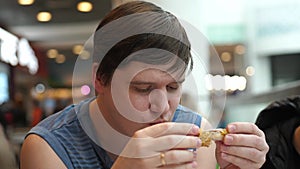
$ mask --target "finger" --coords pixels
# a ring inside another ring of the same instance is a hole
[[[220,147],[220,152],[228,154],[245,159],[246,159],[253,162],[254,163],[259,163],[265,159],[265,153],[258,150],[254,148],[248,147],[229,146],[228,146],[223,144]]]
[[[155,166],[159,167],[166,166],[173,166],[182,164],[191,162],[195,160],[196,158],[196,152],[191,151],[187,150],[172,150],[164,152],[163,152],[159,154],[155,157],[153,157],[153,161],[151,162],[154,164],[158,164]],[[162,157],[163,154],[163,159]]]
[[[183,163],[181,164],[167,165],[159,167],[159,169],[187,169],[196,168],[197,166],[197,162],[195,161],[191,161],[193,162]]]
[[[199,127],[193,124],[187,123],[180,123],[168,122],[164,122],[166,123],[162,123],[147,127],[136,132],[136,134],[137,134],[142,137],[158,137],[166,135],[178,134],[183,135],[195,135],[199,134]]]
[[[254,123],[246,122],[233,122],[235,123],[231,123],[227,125],[227,129],[229,133],[237,133],[252,134],[256,135],[260,137],[265,137],[264,132],[259,129]]]
[[[127,157],[142,158],[146,158],[156,156],[157,152],[162,152],[167,151],[173,149],[192,149],[200,147],[202,143],[201,142],[200,138],[195,136],[177,135],[166,135],[168,136],[164,136],[156,138],[148,137],[144,138],[144,137],[131,138],[127,145],[129,147],[133,147],[135,148],[126,149],[126,151],[122,151],[122,155]]]
[[[194,148],[198,148],[200,147],[202,143],[199,137],[192,136],[174,135],[167,135],[169,136],[165,136],[159,137],[154,139],[151,145],[151,149],[155,151],[164,151],[172,149],[185,149]]]
[[[243,158],[229,154],[225,153],[221,153],[221,157],[222,159],[227,161],[231,163],[240,168],[245,169],[258,169],[260,168],[262,164],[258,163],[256,163],[248,159]]]
[[[265,139],[256,135],[246,134],[227,134],[224,138],[223,142],[224,142],[225,145],[237,146],[250,147],[254,148],[260,151],[264,151],[268,149],[267,143],[266,143]]]

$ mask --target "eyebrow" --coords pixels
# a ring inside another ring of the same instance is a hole
[[[130,83],[130,84],[135,85],[151,85],[155,83],[151,82],[147,82],[137,81],[133,81],[131,82]]]
[[[154,82],[140,81],[131,81],[130,84],[133,85],[152,85],[156,83]],[[184,79],[183,79],[179,81],[170,82],[173,83],[177,83],[181,84],[186,80]]]

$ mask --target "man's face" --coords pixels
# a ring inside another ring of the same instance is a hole
[[[171,74],[166,72],[166,68],[145,64],[138,62],[132,62],[125,66],[116,70],[112,79],[111,84],[105,87],[105,95],[110,97],[104,97],[101,101],[105,102],[105,108],[100,110],[105,112],[110,118],[108,119],[111,125],[115,128],[122,131],[124,134],[131,135],[137,130],[148,126],[163,122],[170,121],[179,103],[182,92],[182,84],[185,79],[181,76],[176,76],[176,72]]]

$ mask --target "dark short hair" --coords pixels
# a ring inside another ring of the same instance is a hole
[[[163,64],[170,63],[175,57],[178,61],[172,67],[173,70],[182,69],[184,73],[188,67],[192,71],[193,63],[190,51],[191,46],[186,33],[183,27],[175,16],[152,3],[140,1],[135,1],[123,4],[114,9],[105,16],[97,28],[94,35],[94,44],[93,61],[99,63],[96,75],[97,79],[101,81],[102,84],[106,85],[110,83],[114,72],[123,61],[130,55],[136,52],[147,49],[159,49],[164,50],[170,53],[169,58],[165,55],[159,55],[150,58],[142,55],[136,55],[133,60],[151,64]],[[179,63],[184,63],[184,66],[178,67]],[[133,35],[130,31],[134,31]]]

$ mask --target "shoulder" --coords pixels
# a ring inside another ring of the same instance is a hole
[[[263,130],[279,123],[280,122],[286,121],[294,117],[300,117],[300,95],[296,96],[294,96],[286,98],[281,100],[275,101],[273,102],[260,112],[255,122],[258,127]]]
[[[173,120],[171,121],[178,122],[188,122],[193,123],[197,125],[202,128],[207,129],[211,129],[212,127],[211,123],[209,123],[209,122],[205,117],[201,116],[201,114],[190,109],[184,106],[180,105],[177,108],[175,114],[174,112]]]
[[[61,163],[66,166],[71,167],[72,159],[68,156],[71,154],[76,154],[80,149],[83,145],[87,145],[88,140],[86,135],[82,128],[78,119],[78,114],[81,110],[85,115],[88,110],[81,108],[87,105],[88,107],[88,103],[84,104],[85,103],[66,107],[65,109],[57,113],[52,115],[45,119],[40,123],[36,126],[30,130],[25,139],[22,148],[23,164],[30,166],[31,164],[26,163],[32,163],[43,166],[48,166],[44,163],[50,163],[49,166],[52,164]],[[43,164],[39,164],[41,160]],[[56,167],[48,167],[51,168],[58,168]],[[38,166],[33,168],[39,168]],[[42,157],[44,158],[42,161]]]
[[[175,122],[186,122],[193,123],[199,126],[201,125],[202,117],[200,114],[184,106],[180,105],[179,105],[176,110],[173,116],[173,117],[172,121]]]
[[[20,168],[24,169],[37,168],[45,168],[46,165],[48,169],[52,168],[55,168],[62,169],[66,168],[64,164],[48,144],[46,141],[37,135],[33,134],[31,134],[24,140],[21,151],[20,156]]]
[[[55,113],[56,114],[51,115],[45,119],[36,126],[32,128],[29,134],[37,132],[41,132],[46,131],[53,133],[57,133],[63,130],[70,129],[74,129],[74,127],[79,126],[80,128],[80,124],[78,118],[80,115],[89,113],[88,112],[88,110],[89,104],[92,99],[88,99],[83,101],[76,105],[72,105],[68,106],[59,112]]]
[[[50,130],[54,130],[60,128],[64,125],[68,124],[72,122],[77,119],[76,114],[76,107],[79,105],[71,105],[61,110],[61,111],[49,116],[37,125],[37,127],[42,127]],[[34,126],[33,130],[35,128]]]
[[[31,129],[27,135],[22,145],[20,157],[20,164],[22,169],[39,168],[46,168],[44,167],[51,168],[67,168],[62,160],[66,159],[59,157],[66,153],[61,147],[59,139],[64,137],[65,127],[73,121],[76,116],[74,112],[74,106],[70,106],[59,112],[48,117],[41,122],[36,126]],[[57,136],[62,135],[59,137]]]

